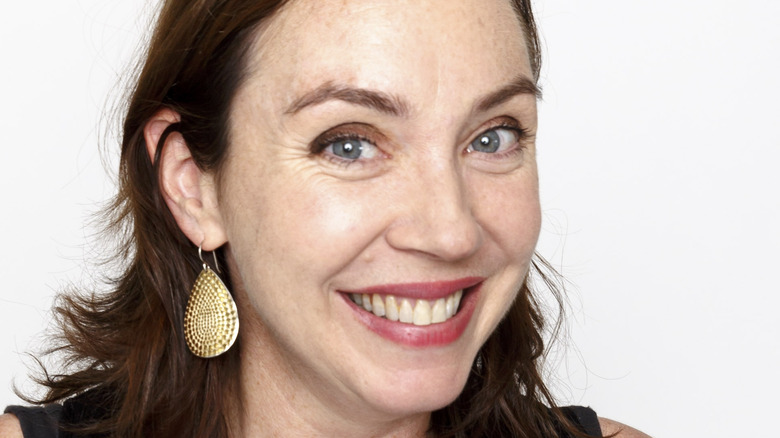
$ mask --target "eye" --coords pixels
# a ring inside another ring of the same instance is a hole
[[[377,147],[367,140],[355,137],[344,138],[332,140],[323,148],[323,152],[347,161],[356,161],[359,159],[371,159],[377,157]]]
[[[332,163],[346,167],[355,164],[376,165],[386,156],[384,152],[378,145],[386,141],[384,136],[372,126],[360,123],[347,123],[330,129],[319,135],[309,146],[312,154],[320,157]]]
[[[520,139],[521,135],[516,128],[504,127],[496,127],[488,130],[476,137],[470,144],[468,148],[468,152],[479,152],[492,154],[504,151],[516,144]]]

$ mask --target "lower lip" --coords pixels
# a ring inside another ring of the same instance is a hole
[[[341,294],[345,300],[354,312],[358,320],[373,332],[384,338],[399,344],[412,347],[423,347],[442,346],[453,343],[462,335],[469,323],[475,309],[482,283],[465,290],[458,312],[451,318],[444,322],[421,326],[389,320],[375,315],[358,306],[345,294]]]

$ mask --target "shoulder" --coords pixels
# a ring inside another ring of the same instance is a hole
[[[22,406],[12,405],[5,408],[6,414],[0,417],[0,438],[31,437],[41,438],[46,437],[54,437],[58,436],[58,425],[61,414],[62,406],[57,404],[51,404],[44,406]]]
[[[21,428],[20,423],[16,416],[12,414],[4,414],[0,416],[0,438],[23,438],[23,436]]]
[[[603,436],[608,436],[613,435],[617,438],[651,438],[650,436],[631,427],[609,419],[599,417],[599,423],[601,427]]]

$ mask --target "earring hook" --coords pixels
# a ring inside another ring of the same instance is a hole
[[[204,269],[208,268],[208,267],[207,263],[203,260],[202,253],[202,245],[205,240],[205,238],[201,243],[198,248],[198,255],[200,260],[203,265]],[[217,273],[221,273],[218,262],[216,254],[216,251],[212,251],[213,259],[214,259],[215,269],[214,269]]]

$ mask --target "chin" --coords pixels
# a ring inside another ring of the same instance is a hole
[[[447,406],[457,399],[464,387],[471,368],[470,364],[457,370],[450,368],[437,372],[428,371],[423,373],[410,371],[384,378],[385,384],[374,385],[367,396],[367,401],[375,406],[378,411],[384,412],[390,415],[399,417],[432,412]]]

